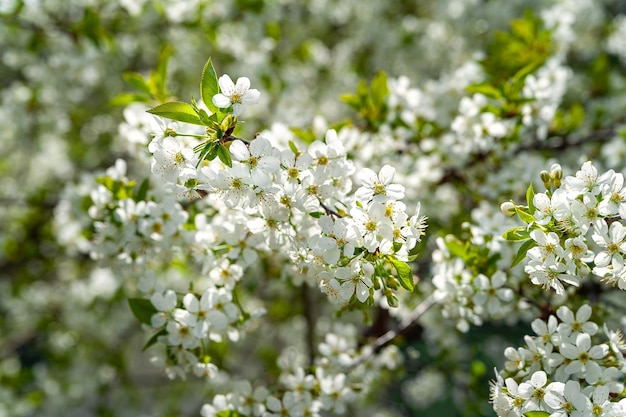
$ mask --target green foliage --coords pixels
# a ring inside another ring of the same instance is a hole
[[[232,410],[225,410],[218,412],[216,415],[216,417],[247,417],[244,415],[239,413],[239,412]]]
[[[488,276],[494,273],[497,268],[497,262],[501,255],[490,253],[489,247],[473,244],[469,241],[464,242],[455,236],[447,235],[444,241],[447,249],[449,250],[452,257],[457,257],[462,259],[467,267],[475,274],[484,274]]]
[[[529,411],[523,414],[526,417],[547,417],[551,414],[549,412],[543,411]]]
[[[198,114],[190,104],[176,101],[174,102],[168,102],[148,110],[149,113],[173,120],[199,125],[204,125]]]
[[[110,191],[117,200],[121,200],[129,198],[133,198],[134,193],[135,181],[128,181],[116,180],[110,177],[99,177],[95,180],[102,185]]]
[[[373,78],[369,88],[364,80],[358,84],[356,94],[346,94],[341,96],[341,100],[345,102],[350,107],[357,111],[358,117],[365,122],[365,128],[369,130],[375,130],[378,126],[385,121],[388,110],[386,99],[389,94],[389,90],[387,80],[387,75],[381,71]]]
[[[555,48],[551,40],[551,32],[543,28],[541,20],[530,11],[527,11],[522,19],[513,19],[510,24],[510,32],[495,32],[493,39],[487,47],[486,57],[481,62],[484,70],[495,85],[500,85],[513,78],[523,78],[528,74],[543,65]]]
[[[151,302],[151,301],[147,299],[135,298],[129,298],[128,303],[133,314],[141,323],[147,324],[151,324],[151,317],[158,312],[158,311]]]
[[[213,96],[219,93],[218,77],[211,61],[211,58],[209,58],[206,63],[203,70],[200,86],[201,98],[203,102],[211,112],[216,113],[220,110],[214,105],[212,100]]]
[[[387,258],[391,263],[397,272],[397,277],[399,281],[401,286],[409,292],[413,292],[414,288],[413,275],[411,267],[405,262],[399,260],[394,256],[388,256]]]
[[[537,245],[537,244],[534,240],[530,239],[528,239],[522,244],[517,253],[513,261],[512,260],[511,268],[516,266],[517,265],[526,258],[526,255],[528,251],[529,250]]]
[[[167,46],[161,50],[155,70],[150,73],[147,77],[142,76],[141,74],[133,71],[128,71],[123,73],[123,78],[126,83],[137,91],[133,93],[123,93],[118,95],[111,100],[111,105],[124,106],[134,102],[150,103],[154,101],[161,103],[171,100],[171,96],[166,88],[166,84],[168,63],[173,51],[171,47]]]

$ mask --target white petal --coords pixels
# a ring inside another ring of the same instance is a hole
[[[240,161],[244,161],[250,158],[250,153],[247,147],[243,142],[239,140],[234,140],[231,144],[229,149],[232,156],[235,160]]]
[[[243,94],[247,92],[250,86],[250,80],[246,77],[239,77],[237,81],[236,86],[234,87],[236,92],[240,93],[238,94]]]
[[[389,165],[384,165],[381,169],[379,173],[378,177],[382,184],[388,184],[392,182],[395,174],[395,168]]]
[[[231,103],[232,105],[230,98],[221,93],[213,96],[212,100],[213,104],[219,108],[225,108],[230,107]]]
[[[241,102],[246,105],[256,104],[259,102],[261,93],[256,89],[250,89],[245,93],[241,99]]]
[[[231,78],[226,73],[219,78],[218,83],[221,91],[224,95],[228,96],[232,96],[233,93],[235,89],[235,86]]]

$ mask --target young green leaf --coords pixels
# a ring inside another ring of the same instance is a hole
[[[515,210],[517,214],[520,218],[523,221],[528,224],[533,223],[535,220],[534,216],[525,211],[521,210],[516,207]]]
[[[217,155],[222,163],[223,163],[227,166],[232,168],[232,159],[229,150],[225,146],[221,145],[217,148]]]
[[[198,115],[190,104],[182,102],[167,102],[148,110],[149,113],[177,121],[200,125],[204,125]]]
[[[246,417],[245,415],[241,414],[237,411],[233,410],[222,410],[216,414],[216,417]]]
[[[526,198],[529,211],[531,215],[535,212],[536,208],[533,201],[535,195],[532,182],[530,184],[526,193]]]
[[[158,311],[154,306],[149,299],[133,298],[129,298],[128,301],[131,310],[134,316],[142,323],[147,324],[151,324],[151,317]]]
[[[397,272],[397,276],[400,283],[403,288],[410,292],[413,292],[414,288],[412,268],[405,262],[398,260],[395,256],[390,256],[387,258],[392,264]]]
[[[141,74],[134,72],[124,72],[123,77],[124,81],[137,90],[142,93],[149,95],[151,95],[151,91],[150,87],[146,81]]]
[[[204,103],[207,107],[212,113],[216,113],[219,109],[214,105],[212,100],[213,96],[219,93],[219,88],[217,76],[214,68],[211,61],[211,58],[209,58],[206,63],[204,67],[200,86],[201,98]]]
[[[529,231],[527,230],[527,226],[519,226],[507,230],[503,235],[503,238],[509,241],[521,241],[529,239],[530,237]]]
[[[529,411],[523,414],[526,417],[546,417],[550,416],[550,413],[545,411]]]
[[[536,246],[537,244],[534,240],[530,239],[529,239],[521,245],[521,246],[512,262],[511,267],[512,268],[519,264],[520,262],[526,258],[527,251]]]
[[[142,201],[146,199],[149,188],[149,179],[147,178],[142,181],[142,182],[138,188],[137,192],[135,193],[134,200],[137,202]]]
[[[149,347],[157,343],[159,336],[166,335],[167,331],[164,327],[153,334],[143,347],[142,350],[143,351],[147,350]]]

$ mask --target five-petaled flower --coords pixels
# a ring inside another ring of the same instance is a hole
[[[232,80],[226,73],[219,78],[218,82],[221,92],[213,96],[212,100],[214,105],[220,108],[224,108],[233,107],[233,115],[237,116],[241,114],[245,106],[258,103],[260,98],[260,92],[256,89],[250,89],[250,80],[246,77],[239,77],[235,85]]]

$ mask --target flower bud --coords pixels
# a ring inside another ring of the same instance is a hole
[[[550,177],[554,179],[562,179],[562,169],[560,165],[561,164],[554,164],[551,166],[550,173]]]
[[[515,205],[512,201],[508,201],[501,204],[500,208],[502,212],[505,216],[510,217],[514,216],[516,212],[515,209]]]

